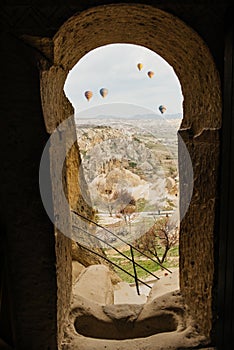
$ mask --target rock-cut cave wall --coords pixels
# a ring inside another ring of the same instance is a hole
[[[111,43],[130,43],[145,46],[161,55],[174,69],[180,81],[184,98],[184,116],[180,131],[190,153],[193,164],[194,178],[194,191],[189,209],[181,224],[180,245],[180,287],[193,315],[208,336],[213,328],[212,320],[215,315],[213,307],[213,290],[216,279],[215,262],[215,212],[217,197],[217,171],[219,164],[219,130],[221,126],[221,91],[216,62],[221,75],[223,48],[219,43],[223,38],[222,28],[225,19],[221,7],[210,8],[209,0],[201,6],[191,0],[188,5],[165,2],[152,6],[129,4],[106,5],[89,9],[85,1],[76,6],[61,5],[57,9],[41,5],[37,6],[5,8],[3,12],[6,30],[1,39],[2,46],[1,57],[4,63],[3,80],[9,83],[1,85],[5,102],[1,105],[3,118],[2,152],[1,156],[3,173],[1,198],[8,266],[8,277],[11,294],[10,310],[14,330],[12,338],[19,349],[56,349],[62,338],[63,326],[70,300],[71,280],[71,241],[58,231],[54,236],[54,229],[43,207],[38,186],[38,170],[43,149],[51,133],[64,120],[73,114],[73,109],[63,92],[63,86],[69,71],[81,57],[94,48]],[[66,192],[72,208],[78,205],[79,187],[74,184],[77,178],[77,162],[78,150],[75,145],[67,160],[65,176]],[[182,199],[185,195],[186,170],[182,160],[180,164],[181,188]],[[67,226],[71,225],[70,216],[67,211],[64,216]],[[50,169],[56,170],[56,156],[55,162]],[[185,23],[196,29],[200,36]],[[53,196],[48,188],[51,202]]]
[[[49,101],[43,103],[45,120],[48,128],[58,121],[61,122],[67,115],[61,115],[61,111],[68,103],[63,92],[63,86],[68,72],[85,53],[97,47],[108,44],[121,42],[137,44],[148,47],[158,53],[172,65],[180,81],[184,98],[183,107],[184,111],[183,120],[179,132],[189,151],[193,166],[193,194],[189,208],[181,223],[180,242],[180,282],[181,290],[193,314],[207,335],[212,331],[212,299],[214,275],[214,225],[215,215],[217,174],[219,155],[219,131],[221,124],[221,98],[219,76],[210,53],[205,44],[199,36],[176,17],[160,10],[140,5],[114,5],[94,8],[71,18],[63,25],[53,38],[53,46],[54,50],[53,65],[49,69],[42,72],[42,96],[49,96]],[[182,211],[187,194],[187,165],[182,151],[179,150],[181,205]],[[52,110],[57,112],[57,117],[52,114]]]

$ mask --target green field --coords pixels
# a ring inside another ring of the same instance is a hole
[[[134,275],[133,265],[131,261],[117,253],[112,250],[106,250],[106,253],[109,259],[122,268],[133,275]],[[157,271],[162,270],[161,266],[157,263],[154,257],[155,262],[142,255],[138,252],[134,250],[134,258],[135,262],[139,264],[157,276]],[[178,245],[169,250],[166,261],[164,262],[163,266],[169,269],[179,266],[179,254]],[[116,267],[115,270],[119,277],[124,281],[128,283],[134,283],[134,278],[130,276],[126,273],[120,269]],[[137,277],[143,280],[154,277],[148,273],[140,267],[136,266]],[[129,249],[124,248],[120,250],[128,257],[131,258],[131,253]],[[159,256],[162,256],[162,251],[163,250],[159,251]]]

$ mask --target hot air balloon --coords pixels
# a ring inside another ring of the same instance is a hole
[[[166,111],[166,107],[164,105],[160,105],[159,108],[159,109],[162,114]]]
[[[86,91],[84,95],[85,95],[85,96],[88,101],[92,98],[93,94],[92,91]]]
[[[138,62],[137,67],[139,70],[140,72],[142,70],[143,66],[143,64],[141,63],[139,63]]]
[[[151,78],[154,76],[154,72],[152,71],[150,71],[147,73],[150,79]]]
[[[101,88],[100,91],[101,96],[104,98],[107,96],[108,92],[109,91],[105,88]]]

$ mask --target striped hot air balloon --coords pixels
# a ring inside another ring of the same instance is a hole
[[[162,115],[166,110],[166,107],[164,105],[160,105],[159,108],[159,109]]]
[[[147,73],[150,79],[151,78],[154,76],[154,72],[152,71],[148,71],[148,73]]]
[[[85,96],[88,101],[92,98],[93,94],[92,91],[85,91],[84,96],[85,94]]]
[[[104,98],[106,97],[108,93],[108,89],[104,88],[101,88],[100,91],[101,96]]]

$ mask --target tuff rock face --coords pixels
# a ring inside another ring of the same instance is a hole
[[[117,349],[125,350],[136,347],[140,350],[162,349],[166,350],[171,349],[192,349],[207,344],[207,339],[200,332],[191,317],[182,297],[178,291],[174,291],[152,300],[143,305],[132,304],[102,305],[92,300],[76,295],[74,297],[66,331],[67,336],[64,340],[63,345],[64,350],[74,349],[79,345],[83,349]]]
[[[211,336],[217,316],[216,292],[218,287],[217,269],[227,276],[226,266],[218,265],[218,234],[216,229],[218,201],[222,193],[219,187],[218,177],[220,173],[220,143],[219,138],[222,119],[222,108],[221,97],[231,99],[231,89],[224,92],[220,82],[227,83],[224,73],[224,53],[225,31],[227,24],[227,2],[210,5],[210,1],[206,0],[201,3],[194,1],[184,4],[180,1],[160,2],[160,9],[153,5],[119,3],[102,5],[90,8],[88,2],[82,1],[71,6],[69,2],[56,6],[49,1],[46,6],[36,1],[20,6],[11,0],[11,6],[3,7],[2,18],[4,29],[1,39],[3,46],[1,57],[3,61],[2,82],[3,132],[1,138],[2,191],[3,241],[0,254],[7,266],[3,284],[4,296],[11,296],[4,305],[6,309],[3,320],[8,330],[1,329],[14,348],[14,341],[19,349],[59,349],[63,336],[63,328],[70,305],[72,280],[71,275],[72,258],[71,240],[60,232],[54,232],[54,228],[44,209],[38,187],[38,171],[43,150],[49,136],[60,123],[73,115],[74,110],[64,94],[63,87],[68,73],[80,58],[93,49],[107,44],[128,42],[148,47],[164,57],[176,72],[180,81],[184,98],[183,106],[184,114],[180,132],[192,159],[194,176],[194,192],[189,209],[181,223],[180,244],[180,282],[181,292],[191,313],[207,336]],[[92,209],[83,203],[78,186],[79,149],[75,144],[64,166],[64,183],[71,207],[92,215]],[[186,202],[187,171],[183,161],[183,152],[179,153],[180,160],[181,206]],[[78,349],[100,349],[100,343],[105,347],[105,339],[97,344],[86,337],[84,344],[80,336],[73,346]],[[57,156],[46,170],[47,177],[55,169],[62,147],[54,151]],[[58,207],[54,209],[65,218],[64,224],[71,226],[70,211],[60,212]],[[145,349],[150,349],[144,338],[135,342],[135,348],[145,345]],[[224,252],[228,261],[233,259],[232,248]],[[228,169],[229,154],[222,160]],[[61,132],[61,143],[66,140],[66,133]],[[52,202],[51,187],[49,183],[48,196]],[[230,285],[223,279],[223,291]],[[123,345],[118,342],[115,349],[123,349]],[[232,290],[227,289],[227,295],[233,295]],[[11,333],[12,325],[14,329],[15,339]],[[187,339],[192,336],[187,332]],[[109,342],[105,349],[110,349]]]

